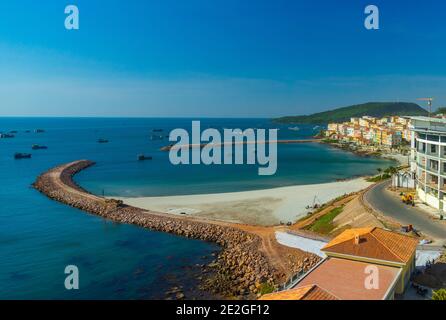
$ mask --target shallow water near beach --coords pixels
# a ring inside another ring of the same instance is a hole
[[[191,119],[128,119],[106,118],[0,118],[0,132],[19,131],[14,139],[0,139],[0,198],[2,203],[0,207],[0,298],[5,299],[139,299],[164,298],[164,293],[174,286],[183,286],[187,297],[193,297],[200,269],[197,265],[211,262],[213,253],[219,249],[214,244],[146,230],[135,226],[117,224],[49,200],[30,187],[36,176],[55,165],[80,159],[90,159],[98,163],[76,176],[76,181],[90,192],[112,196],[153,196],[238,191],[327,182],[375,173],[378,168],[389,167],[393,162],[381,159],[362,157],[320,144],[290,144],[278,146],[278,170],[274,176],[258,176],[258,166],[249,165],[229,166],[207,166],[203,165],[173,166],[168,160],[168,153],[160,151],[160,147],[169,144],[168,139],[150,140],[151,134],[166,136],[172,128],[191,128]],[[289,130],[286,125],[276,125],[265,119],[202,119],[202,127],[229,128],[279,128],[279,139],[295,139],[310,138],[319,129],[302,125],[298,131]],[[65,265],[78,265],[80,274],[80,290],[67,291],[64,287]],[[13,160],[14,152],[32,152],[32,159]],[[153,157],[152,161],[136,161],[138,153]],[[33,144],[49,146],[47,150],[30,150]],[[97,144],[99,138],[108,139],[109,143]],[[44,133],[33,133],[36,128],[46,129]],[[153,129],[163,129],[162,133],[152,133]]]

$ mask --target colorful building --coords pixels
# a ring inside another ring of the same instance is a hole
[[[350,119],[350,122],[338,123],[330,123],[326,132],[326,137],[335,137],[341,140],[351,141],[360,144],[373,144],[386,146],[392,148],[401,145],[404,140],[410,142],[411,136],[410,132],[408,128],[409,119],[403,118],[396,116],[382,118],[380,119],[368,116],[364,116],[360,118],[355,117]]]

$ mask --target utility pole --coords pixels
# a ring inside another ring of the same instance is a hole
[[[429,119],[431,117],[432,109],[432,101],[435,99],[433,98],[420,98],[416,100],[423,101],[427,101],[429,110],[428,111],[428,115]]]

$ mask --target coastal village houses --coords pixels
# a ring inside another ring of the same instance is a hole
[[[404,293],[410,280],[411,275],[415,269],[415,255],[418,242],[415,238],[379,228],[360,228],[346,230],[327,244],[322,250],[328,256],[302,277],[294,288],[261,296],[261,300],[389,300],[394,299],[396,295]],[[368,278],[372,274],[376,277],[371,287]]]
[[[391,148],[401,145],[404,141],[409,142],[411,141],[411,136],[409,128],[409,119],[397,116],[393,116],[381,118],[377,118],[369,116],[364,116],[360,118],[351,118],[349,122],[337,123],[329,123],[326,132],[326,137],[332,139],[351,142],[361,145],[372,145],[385,146]]]

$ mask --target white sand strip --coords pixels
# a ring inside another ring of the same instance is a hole
[[[309,252],[317,255],[325,259],[326,255],[320,249],[325,246],[327,242],[316,240],[311,239],[296,235],[292,234],[286,232],[276,231],[275,235],[278,242],[283,245],[294,248],[297,248],[303,251]]]
[[[194,215],[211,219],[258,225],[276,225],[281,223],[294,222],[312,210],[305,207],[313,205],[315,199],[317,204],[322,204],[343,195],[364,189],[372,184],[361,178],[351,180],[319,184],[303,185],[251,191],[228,193],[175,196],[153,197],[121,198],[125,203],[136,207],[174,214]]]

